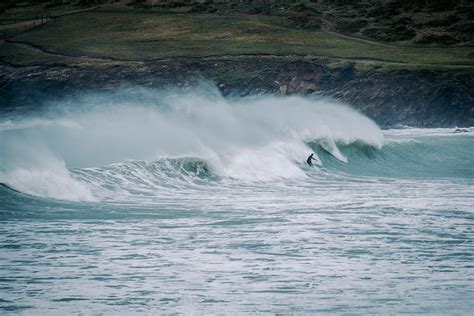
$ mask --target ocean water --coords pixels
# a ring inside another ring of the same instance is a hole
[[[294,97],[258,96],[241,98],[223,97],[209,85],[186,90],[157,90],[136,89],[58,101],[34,113],[3,116],[0,125],[0,314],[359,314],[436,314],[469,315],[474,308],[474,129],[428,129],[402,128],[382,131],[375,123],[348,107],[331,100]],[[320,160],[314,167],[305,166],[304,159],[314,151]]]

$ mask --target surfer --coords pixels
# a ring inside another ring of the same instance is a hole
[[[308,165],[312,167],[313,165],[312,160],[318,161],[317,159],[313,157],[314,153],[311,153],[309,157],[308,157],[306,161],[308,164]]]

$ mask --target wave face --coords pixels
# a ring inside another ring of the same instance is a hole
[[[384,140],[382,133],[375,123],[346,106],[325,99],[313,100],[297,97],[255,96],[243,98],[225,98],[212,86],[204,84],[199,87],[185,90],[157,90],[135,89],[103,94],[90,94],[79,99],[53,104],[36,117],[21,118],[1,123],[0,128],[1,137],[0,144],[0,182],[27,194],[67,200],[96,200],[90,184],[77,175],[87,178],[85,168],[102,168],[104,173],[118,173],[110,164],[123,163],[118,169],[133,173],[140,172],[137,178],[150,176],[143,170],[143,164],[154,170],[166,173],[171,165],[178,163],[180,170],[168,175],[167,181],[173,182],[185,176],[187,168],[195,169],[197,160],[211,174],[217,177],[237,179],[244,181],[270,181],[278,179],[301,179],[308,176],[302,165],[311,150],[307,143],[316,142],[339,161],[347,162],[347,157],[340,151],[338,146],[359,143],[375,148],[382,148]],[[143,163],[126,163],[128,161],[138,161]]]
[[[320,143],[310,143],[311,148],[320,153],[325,167],[335,172],[343,172],[351,175],[364,176],[389,177],[402,179],[419,178],[455,178],[474,179],[472,152],[474,141],[472,130],[462,133],[456,132],[456,129],[445,129],[437,133],[432,130],[424,130],[425,134],[417,134],[416,130],[411,129],[412,133],[401,134],[399,130],[392,130],[384,131],[385,140],[383,148],[379,148],[360,142],[356,142],[349,145],[341,145],[339,149],[342,154],[349,159],[347,164],[338,160],[330,159],[334,157],[323,149]]]

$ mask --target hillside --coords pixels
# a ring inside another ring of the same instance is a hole
[[[289,5],[280,3],[265,5],[256,2],[239,5],[222,3],[188,4],[183,3],[90,1],[58,2],[34,0],[19,4],[3,2],[0,31],[7,37],[0,45],[0,96],[4,109],[30,109],[50,98],[75,95],[85,90],[101,90],[133,85],[160,87],[167,84],[187,85],[200,78],[214,81],[224,93],[263,93],[328,95],[350,103],[383,125],[406,124],[428,126],[473,125],[474,47],[470,46],[469,26],[457,33],[455,42],[422,43],[423,34],[438,34],[440,29],[451,32],[453,25],[470,25],[467,19],[473,11],[463,3],[452,2],[441,8],[427,2],[416,11],[418,3],[400,6],[390,19],[385,18],[388,8],[395,8],[396,0],[383,7],[376,0],[370,8],[362,3],[349,3],[321,1],[317,3],[303,2]],[[404,26],[416,34],[411,38],[381,38],[379,33],[367,34],[367,28],[384,29],[389,22],[410,14],[412,19],[404,21]],[[456,15],[452,25],[435,27],[433,22],[451,15]],[[356,24],[364,18],[368,24],[348,27],[349,20]]]
[[[4,22],[21,21],[42,15],[58,15],[73,11],[90,8],[152,12],[196,13],[218,15],[238,14],[276,16],[281,17],[286,25],[306,29],[317,29],[329,25],[336,31],[365,38],[370,38],[380,41],[399,43],[442,45],[474,45],[474,6],[470,1],[460,0],[415,0],[411,1],[395,0],[366,0],[356,1],[352,0],[274,1],[197,1],[193,0],[181,1],[146,0],[28,0],[21,2],[10,0],[4,0],[0,5],[0,17]]]
[[[474,65],[474,61],[469,54],[473,53],[474,49],[463,47],[430,49],[432,48],[376,45],[347,38],[342,38],[320,30],[308,30],[288,27],[282,24],[280,19],[274,16],[248,15],[213,16],[199,15],[123,12],[86,12],[59,17],[55,21],[12,37],[12,41],[30,43],[50,52],[79,56],[87,55],[129,60],[144,60],[175,57],[189,57],[249,54],[296,55],[313,56],[360,61],[368,61],[412,65],[442,65],[451,66]]]

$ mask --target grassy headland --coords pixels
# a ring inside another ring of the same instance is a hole
[[[292,55],[309,56],[367,62],[388,66],[398,65],[431,67],[436,66],[474,66],[473,47],[442,47],[438,48],[378,45],[349,38],[342,38],[320,30],[313,30],[288,26],[281,17],[260,15],[204,15],[125,11],[123,12],[85,12],[60,17],[42,26],[14,36],[10,40],[30,43],[46,51],[65,55],[105,57],[128,60],[148,60],[179,57],[195,57],[248,54],[253,55]]]

